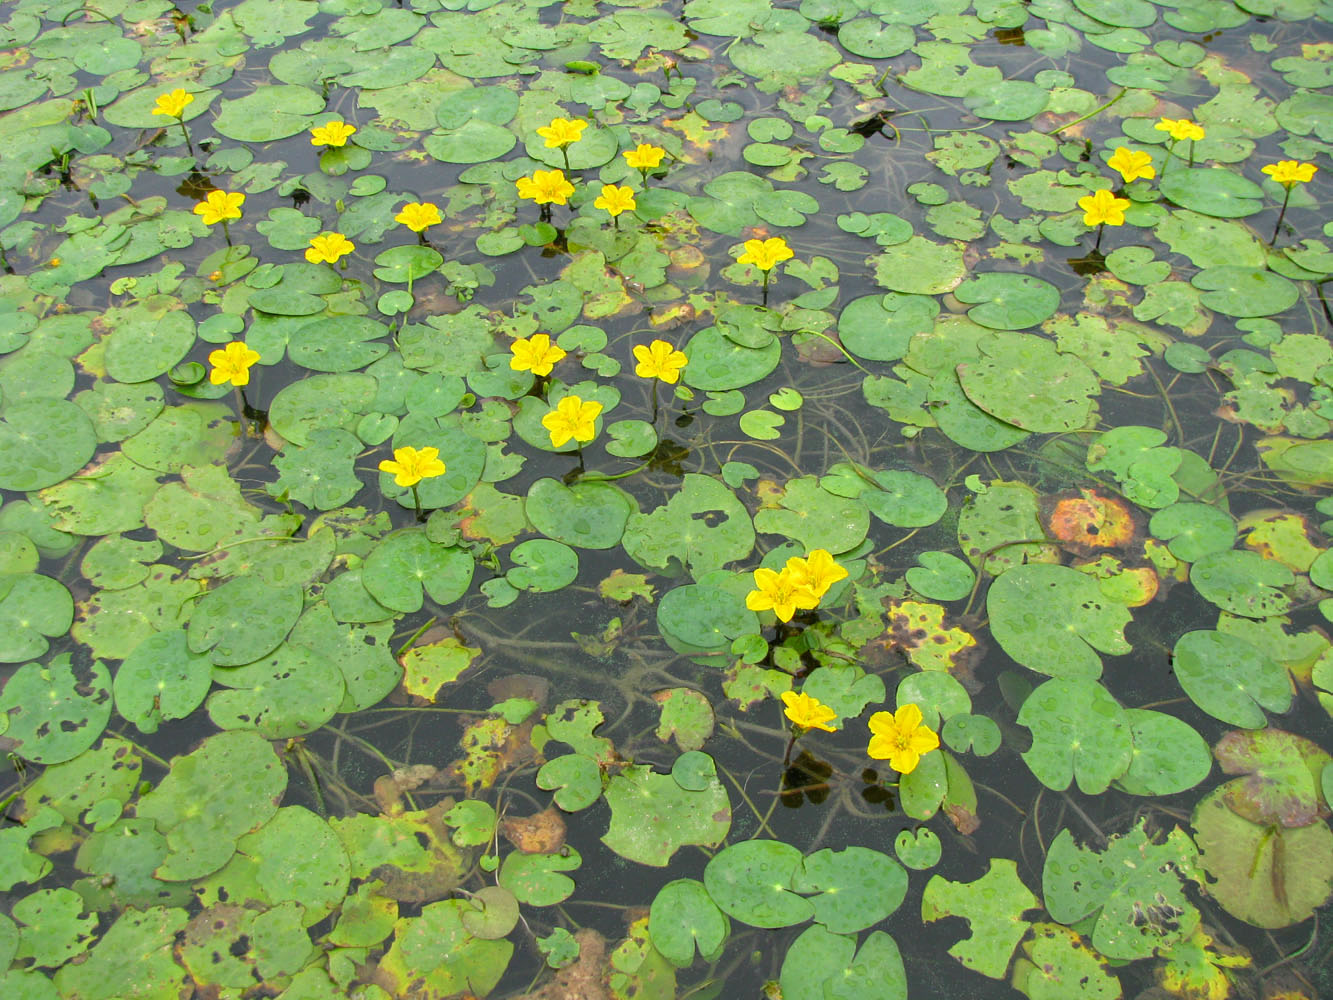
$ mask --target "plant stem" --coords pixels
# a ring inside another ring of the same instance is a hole
[[[1058,135],[1062,131],[1096,116],[1121,100],[1128,93],[1128,89],[1122,89],[1120,93],[1101,106],[1045,134],[1052,136]]]
[[[1100,243],[1105,227],[1105,223],[1103,222],[1098,226],[1097,236],[1094,247],[1094,252],[1100,252]]]
[[[1280,232],[1280,228],[1283,221],[1292,189],[1294,185],[1289,184],[1285,186],[1285,192],[1283,201],[1275,228],[1270,243],[1270,247],[1274,246],[1277,238]]]
[[[423,522],[425,519],[417,485],[413,483],[412,490],[415,506],[416,517],[418,522]]]
[[[771,269],[763,270],[762,301],[762,305],[766,307],[768,298]]]
[[[224,232],[224,236],[229,247],[232,247],[232,241],[230,236],[228,222],[225,218],[220,221]]]
[[[565,145],[560,146],[564,162],[564,167],[566,174],[572,172],[571,169],[568,156],[568,147],[566,143]]]

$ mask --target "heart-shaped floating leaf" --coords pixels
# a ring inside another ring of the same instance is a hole
[[[1282,564],[1251,551],[1229,550],[1209,554],[1197,561],[1191,571],[1191,581],[1202,596],[1225,611],[1248,618],[1258,619],[1286,612],[1292,605],[1292,599],[1279,588],[1291,586],[1296,580],[1292,571]]]
[[[649,931],[655,947],[676,967],[685,968],[693,964],[696,947],[706,961],[718,953],[729,936],[731,922],[710,897],[703,884],[694,879],[677,879],[663,886],[654,899],[650,910]]]
[[[869,927],[892,914],[902,902],[907,890],[907,876],[902,866],[883,853],[858,846],[851,846],[841,851],[823,849],[808,856],[794,872],[790,887],[803,894],[819,893],[811,899],[814,907],[813,919],[835,933],[854,933]]]
[[[1008,570],[993,583],[986,599],[994,637],[1011,657],[1031,669],[1054,676],[1092,678],[1100,677],[1102,666],[1098,651],[1114,654],[1128,653],[1131,647],[1122,633],[1131,616],[1127,608],[1104,597],[1094,579],[1069,567],[1049,564],[1028,564]]]
[[[696,579],[729,563],[746,559],[754,547],[755,536],[749,514],[731,490],[721,482],[708,476],[687,472],[678,491],[663,505],[648,513],[633,513],[626,523],[623,542],[626,552],[641,565],[655,569],[669,569],[684,564]]]
[[[973,403],[992,416],[1025,430],[1037,432],[1064,432],[1083,429],[1088,423],[1092,412],[1092,401],[1100,392],[1100,381],[1085,363],[1072,355],[1058,353],[1053,343],[1034,334],[998,333],[977,341],[982,357],[978,360],[957,365],[957,376],[964,392]]]
[[[0,662],[11,663],[42,656],[49,647],[47,637],[61,636],[70,629],[74,612],[73,600],[67,588],[57,580],[34,573],[19,573],[0,576]]]
[[[1206,742],[1201,735],[1183,720],[1164,713],[1139,709],[1127,709],[1126,713],[1132,727],[1133,757],[1128,771],[1115,782],[1118,788],[1131,794],[1146,795],[1168,795],[1184,791],[1197,785],[1209,775],[1212,763]]]
[[[526,854],[516,851],[506,855],[498,876],[500,884],[522,902],[538,906],[549,906],[561,902],[573,893],[576,885],[572,879],[560,873],[577,869],[581,864],[581,854],[569,846],[565,846],[558,854]]]
[[[422,529],[409,529],[391,534],[371,552],[363,566],[361,582],[372,597],[388,608],[408,613],[420,610],[426,593],[439,605],[448,605],[462,597],[470,585],[474,568],[473,556],[464,548],[433,544]]]
[[[1285,712],[1291,704],[1292,694],[1286,671],[1263,651],[1236,636],[1211,630],[1194,630],[1180,637],[1172,653],[1174,671],[1185,693],[1204,711],[1230,724],[1250,728],[1263,728],[1267,721],[1263,708],[1275,712]]]
[[[630,515],[636,511],[637,505],[629,495],[611,483],[579,482],[568,488],[555,479],[539,479],[530,487],[525,506],[527,517],[537,529],[549,537],[578,548],[595,549],[610,549],[619,543]]]
[[[993,329],[1018,330],[1035,326],[1054,315],[1060,304],[1060,291],[1049,282],[1033,276],[1014,272],[990,272],[978,274],[954,289],[954,294],[960,301],[975,305],[968,313],[968,318],[974,322]]]
[[[1175,169],[1168,171],[1159,184],[1162,194],[1173,203],[1201,214],[1221,218],[1239,218],[1254,214],[1264,208],[1263,193],[1260,187],[1237,172],[1221,167],[1194,169]]]
[[[33,491],[59,483],[81,468],[92,456],[97,444],[97,437],[88,416],[75,404],[63,399],[32,398],[8,403],[0,417],[0,488],[17,491]]]
[[[8,679],[0,695],[0,720],[8,713],[4,736],[24,759],[43,764],[54,764],[72,759],[91,747],[106,727],[111,709],[110,677],[105,665],[96,659],[88,666],[75,667],[70,653],[54,656],[48,664],[28,663],[17,669]]]
[[[756,927],[771,928],[790,926],[812,918],[815,911],[813,902],[793,892],[792,883],[803,861],[802,853],[791,844],[770,840],[751,840],[732,844],[714,856],[705,868],[704,883],[712,900],[731,917]]]
[[[275,587],[254,576],[242,576],[205,595],[194,610],[188,629],[189,649],[196,653],[211,651],[212,662],[220,666],[233,666],[250,663],[270,653],[279,646],[299,617],[303,606],[303,593],[300,585]]]
[[[537,772],[536,783],[542,789],[554,791],[554,800],[561,809],[570,812],[576,812],[593,804],[602,795],[602,775],[596,759],[580,754],[567,754],[550,760]]]
[[[1080,790],[1087,794],[1099,794],[1126,772],[1132,759],[1132,729],[1126,712],[1106,690],[1094,680],[1083,678],[1055,678],[1037,687],[1023,703],[1016,721],[1032,730],[1034,744],[1022,755],[1033,773],[1042,783],[1056,791],[1064,791],[1076,778]]]
[[[817,924],[803,932],[790,947],[783,961],[779,980],[782,996],[794,1000],[853,1000],[872,996],[880,1000],[907,1000],[907,979],[900,952],[894,940],[882,931],[873,931],[858,948],[855,936],[835,934]]]
[[[515,565],[506,574],[506,580],[517,589],[538,592],[550,592],[558,590],[572,583],[577,576],[579,563],[577,553],[567,545],[547,539],[530,539],[517,545],[509,555]]]
[[[942,846],[937,834],[927,827],[921,827],[914,832],[908,829],[901,830],[895,839],[895,852],[900,862],[907,867],[918,871],[930,868],[938,863],[942,855]]]
[[[628,860],[663,868],[676,851],[687,845],[715,846],[725,837],[731,822],[730,801],[715,772],[704,789],[685,789],[673,776],[656,773],[648,766],[632,765],[612,779],[604,794],[611,811],[611,823],[602,840],[611,849]]]
[[[193,653],[188,646],[184,629],[171,629],[155,633],[139,644],[122,663],[115,676],[114,689],[117,712],[145,733],[155,733],[161,721],[185,718],[202,703],[212,683],[212,661],[206,653]]]

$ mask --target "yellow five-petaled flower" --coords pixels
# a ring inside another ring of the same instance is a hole
[[[342,234],[335,232],[330,232],[311,238],[309,247],[305,252],[305,259],[312,263],[326,262],[334,265],[344,256],[354,251],[355,245]]]
[[[569,196],[574,193],[574,186],[566,179],[562,170],[557,168],[549,171],[535,170],[531,176],[518,178],[515,183],[520,198],[531,200],[540,205],[550,203],[565,205]]]
[[[433,446],[417,449],[409,446],[394,449],[394,460],[381,460],[378,467],[380,471],[394,475],[395,484],[401,487],[412,487],[424,479],[440,476],[446,472],[446,465],[439,457],[439,450]]]
[[[310,131],[311,137],[311,144],[317,146],[344,147],[349,137],[357,131],[356,127],[340,120],[333,120],[322,126],[312,127]]]
[[[1129,183],[1139,178],[1151,179],[1155,177],[1155,170],[1152,164],[1152,158],[1149,153],[1142,151],[1132,151],[1125,147],[1117,147],[1112,156],[1107,160],[1109,166],[1120,173],[1125,183]]]
[[[827,724],[837,718],[837,712],[814,697],[801,692],[786,691],[781,694],[781,698],[785,705],[784,714],[794,725],[803,729],[818,729],[829,732],[834,732],[835,728]]]
[[[232,341],[222,348],[211,352],[208,359],[213,368],[210,374],[210,382],[215,385],[220,385],[228,382],[240,388],[249,383],[249,368],[260,359],[260,354],[241,341]]]
[[[245,194],[238,192],[225,192],[218,189],[209,192],[205,200],[198,202],[193,209],[194,213],[200,216],[206,225],[213,225],[242,217],[241,206],[245,200]]]
[[[511,344],[510,368],[517,371],[531,371],[534,375],[545,376],[551,374],[554,365],[566,356],[566,351],[551,343],[549,335],[538,333],[529,338],[519,338]]]
[[[640,378],[656,378],[668,384],[676,384],[680,377],[680,370],[686,366],[688,359],[686,355],[664,340],[657,339],[646,346],[638,345],[633,348],[633,354],[637,362],[635,373]]]
[[[781,622],[789,622],[796,611],[814,609],[818,604],[818,599],[810,588],[799,581],[791,570],[785,567],[779,572],[764,567],[752,571],[756,589],[747,594],[746,607],[753,611],[772,610]]]
[[[1099,189],[1092,194],[1078,200],[1078,207],[1084,210],[1084,223],[1088,226],[1108,224],[1114,226],[1122,225],[1125,220],[1124,210],[1131,205],[1130,200],[1115,197],[1109,190]]]
[[[891,768],[904,776],[916,769],[922,756],[940,746],[938,735],[922,723],[923,716],[917,704],[908,703],[899,707],[895,713],[881,711],[873,714],[867,723],[872,734],[868,747],[868,754],[873,758],[888,761]]]
[[[1154,126],[1155,130],[1167,132],[1171,139],[1178,141],[1183,140],[1200,140],[1206,137],[1205,130],[1198,124],[1187,118],[1175,120],[1163,117]]]
[[[594,207],[607,211],[613,218],[627,210],[632,210],[637,207],[633,189],[627,186],[620,186],[608,184],[602,187],[601,194],[594,202]]]
[[[826,549],[814,549],[807,558],[792,557],[787,560],[786,566],[798,583],[808,587],[818,599],[822,599],[832,585],[848,576],[847,570],[838,564]]]
[[[561,399],[555,408],[542,417],[542,424],[549,431],[552,447],[560,448],[572,439],[580,443],[591,442],[595,436],[595,420],[603,408],[601,402],[585,401],[576,395],[570,394]]]
[[[1315,164],[1301,162],[1293,160],[1284,160],[1277,163],[1264,166],[1261,171],[1268,175],[1277,183],[1289,189],[1296,183],[1306,183],[1310,182],[1318,168]]]
[[[744,251],[738,258],[739,263],[752,265],[764,272],[768,272],[779,263],[793,257],[793,252],[782,237],[773,237],[765,240],[753,239],[745,241]]]
[[[589,123],[581,120],[558,117],[553,119],[549,126],[537,128],[537,134],[544,139],[546,148],[558,148],[567,146],[580,140],[582,133]]]
[[[440,224],[443,220],[437,205],[429,202],[422,203],[410,202],[403,206],[398,215],[394,217],[396,222],[404,225],[413,232],[420,233],[432,225]]]
[[[194,96],[182,89],[178,88],[156,97],[154,108],[151,113],[155,115],[164,115],[180,119],[186,107],[195,100]]]
[[[622,155],[629,167],[641,170],[654,169],[660,165],[666,152],[664,148],[646,144],[639,144],[636,149],[623,151]]]

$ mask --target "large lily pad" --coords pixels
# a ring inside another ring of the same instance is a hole
[[[2,737],[23,757],[39,763],[53,764],[72,759],[93,745],[106,727],[112,705],[109,672],[100,660],[76,668],[69,653],[53,657],[49,664],[29,663],[21,667],[9,677],[0,693],[0,719],[8,718]]]
[[[632,765],[613,778],[603,795],[611,811],[611,823],[601,841],[625,859],[662,868],[681,847],[689,845],[716,846],[726,836],[731,824],[730,801],[715,772],[707,776],[705,787],[693,789],[683,788],[673,776],[658,773],[647,765]]]
[[[1048,787],[1061,792],[1076,778],[1080,790],[1087,794],[1099,794],[1129,769],[1133,750],[1131,721],[1124,710],[1099,683],[1085,678],[1055,678],[1040,685],[1024,702],[1016,721],[1032,730],[1033,746],[1022,755],[1034,775]]]
[[[1033,335],[1004,333],[977,341],[983,357],[977,361],[960,364],[957,368],[958,380],[969,399],[990,415],[1028,431],[1061,432],[1081,429],[1089,423],[1093,400],[1100,392],[1099,380],[1086,364],[1074,356],[1059,353],[1052,342]]]

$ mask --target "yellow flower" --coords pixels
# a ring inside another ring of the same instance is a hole
[[[785,567],[780,573],[763,567],[753,571],[754,582],[757,589],[746,595],[746,607],[753,611],[772,610],[780,621],[789,622],[797,609],[806,610],[816,608],[818,599],[810,588],[797,581],[793,573]]]
[[[241,206],[245,200],[245,194],[237,192],[225,192],[218,189],[209,192],[205,200],[197,203],[193,209],[194,213],[202,217],[202,221],[207,225],[211,225],[242,217]]]
[[[922,724],[922,714],[917,704],[909,703],[899,707],[896,713],[875,712],[867,723],[873,735],[869,742],[868,753],[872,758],[889,761],[890,768],[905,776],[918,766],[921,756],[939,747],[939,738],[935,732]]]
[[[305,259],[312,263],[326,262],[332,264],[337,263],[341,257],[354,251],[355,245],[342,234],[335,232],[329,232],[310,239],[310,246],[305,252]]]
[[[1168,133],[1173,140],[1200,140],[1205,138],[1205,130],[1196,123],[1187,118],[1176,120],[1163,117],[1155,124],[1154,128]]]
[[[795,256],[782,237],[773,237],[766,240],[751,239],[744,243],[744,252],[738,259],[739,263],[752,265],[763,271],[768,272],[777,264]]]
[[[531,371],[534,375],[545,376],[551,373],[554,365],[566,356],[566,351],[552,344],[548,335],[539,333],[529,338],[519,338],[511,344],[510,368],[517,371]]]
[[[848,576],[848,571],[838,564],[826,549],[814,549],[806,559],[794,557],[788,559],[786,567],[793,575],[797,582],[809,588],[817,598],[822,599],[832,585]]]
[[[186,107],[195,100],[194,96],[182,89],[178,88],[156,97],[155,105],[151,113],[155,115],[164,115],[177,118],[181,118]]]
[[[406,204],[395,217],[395,221],[401,223],[414,232],[421,233],[430,226],[438,224],[443,221],[437,205],[429,202],[421,203],[412,202]]]
[[[623,151],[622,155],[630,167],[641,170],[654,169],[660,165],[666,152],[664,148],[646,144],[639,144],[636,149]]]
[[[835,728],[827,724],[838,716],[836,712],[815,698],[804,693],[786,691],[780,695],[786,707],[783,714],[795,725],[804,729],[818,729],[829,732],[834,732]]]
[[[1110,167],[1120,173],[1125,183],[1129,183],[1139,178],[1145,178],[1150,179],[1155,177],[1155,170],[1152,165],[1152,158],[1149,153],[1141,151],[1132,151],[1125,147],[1117,147],[1114,153],[1107,162]]]
[[[592,441],[595,435],[595,420],[603,408],[601,403],[594,401],[584,401],[579,396],[570,394],[561,399],[555,408],[542,418],[542,423],[550,435],[552,447],[559,448],[572,439],[583,444]]]
[[[247,346],[244,342],[232,341],[222,349],[211,351],[208,359],[213,368],[210,374],[210,382],[215,385],[230,383],[238,387],[246,386],[249,381],[249,368],[260,359],[260,354]]]
[[[589,123],[582,120],[574,120],[558,117],[553,119],[549,126],[537,129],[537,134],[544,139],[546,148],[558,148],[567,146],[580,140],[582,133]]]
[[[311,144],[315,146],[341,147],[345,145],[349,137],[357,131],[356,127],[339,120],[333,120],[322,126],[312,127],[310,131],[311,137]]]
[[[565,177],[563,171],[557,168],[549,171],[535,170],[531,176],[518,178],[515,183],[520,198],[532,200],[539,205],[550,203],[565,205],[569,196],[574,193],[574,187]]]
[[[624,211],[636,209],[636,204],[633,189],[627,186],[619,186],[608,184],[602,187],[601,195],[594,202],[594,207],[607,211],[612,217],[616,217]]]
[[[1305,163],[1293,160],[1284,160],[1277,163],[1264,166],[1261,171],[1268,175],[1277,183],[1289,189],[1296,183],[1306,183],[1310,182],[1318,168],[1313,163]]]
[[[676,385],[680,376],[680,370],[686,366],[688,359],[684,353],[676,349],[668,342],[659,339],[652,341],[649,346],[638,345],[633,348],[633,355],[638,363],[635,370],[636,376],[643,378],[657,378],[668,384]]]
[[[1088,226],[1107,224],[1114,226],[1122,225],[1125,221],[1124,210],[1131,204],[1129,200],[1115,197],[1109,190],[1099,189],[1091,195],[1077,200],[1078,207],[1084,210],[1084,223]]]
[[[395,484],[401,487],[410,487],[425,479],[443,475],[446,471],[446,464],[438,458],[439,450],[434,447],[426,447],[418,450],[412,447],[394,448],[394,460],[382,460],[378,465],[379,471],[394,474]]]

